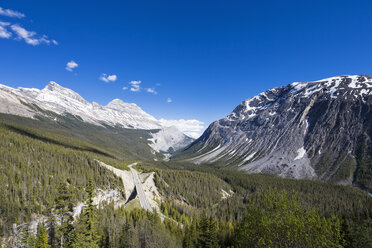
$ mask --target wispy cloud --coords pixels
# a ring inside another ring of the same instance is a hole
[[[142,88],[141,85],[142,81],[138,80],[133,80],[128,83],[129,87],[125,86],[121,89],[125,90],[129,89],[132,92],[139,92],[143,89],[147,92],[152,94],[157,95],[158,93],[155,89],[155,88]]]
[[[105,83],[111,82],[115,82],[117,79],[117,75],[108,75],[104,73],[98,78],[102,81],[107,82]]]
[[[171,103],[172,101],[172,99],[171,98],[167,98],[167,103]]]
[[[45,35],[39,35],[34,31],[29,31],[24,28],[19,24],[15,24],[8,22],[4,22],[0,21],[0,38],[10,39],[12,36],[14,40],[24,40],[28,44],[34,46],[42,44],[47,44],[47,45],[51,44],[58,45],[58,42],[55,40],[51,40]],[[15,18],[22,18],[26,16],[22,13],[9,9],[5,9],[0,6],[0,16],[5,16]]]
[[[202,122],[198,120],[186,120],[182,119],[178,120],[172,120],[160,119],[161,124],[168,127],[170,126],[174,126],[187,135],[193,138],[197,138],[201,135],[203,130],[204,130],[204,122]]]
[[[10,23],[6,22],[1,22],[0,20],[0,38],[4,38],[7,39],[11,37],[12,35],[12,33],[8,31],[6,27],[10,25]]]
[[[67,63],[65,69],[71,72],[73,71],[73,69],[78,67],[79,66],[75,61],[71,60],[71,61]]]
[[[24,18],[25,16],[25,14],[21,13],[20,12],[9,9],[5,9],[1,7],[0,8],[0,15],[14,18]]]
[[[156,92],[154,88],[146,88],[146,92],[151,93],[155,95],[157,94],[157,90]]]
[[[141,85],[141,81],[132,81],[128,83],[131,85],[130,91],[135,92],[139,92],[141,90],[140,83]]]
[[[28,44],[35,46],[41,44],[48,44],[48,46],[51,42],[56,45],[58,43],[57,42],[53,40],[54,41],[49,40],[47,36],[45,35],[40,36],[42,37],[38,37],[37,33],[33,31],[29,31],[17,24],[14,24],[10,26],[11,30],[17,35],[17,38],[15,39],[22,40],[23,40]]]

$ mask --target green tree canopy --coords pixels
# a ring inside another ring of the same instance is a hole
[[[341,223],[339,219],[335,217],[324,218],[315,209],[307,210],[301,207],[295,194],[290,196],[286,191],[280,192],[272,190],[265,194],[260,195],[258,199],[251,203],[246,216],[237,228],[235,243],[235,247],[342,247],[343,243],[343,239],[341,235]]]

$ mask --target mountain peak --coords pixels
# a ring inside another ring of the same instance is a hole
[[[107,104],[106,107],[117,110],[126,110],[130,109],[139,110],[143,110],[134,103],[127,103],[121,100],[122,99],[115,98],[117,99],[114,99]]]
[[[50,101],[54,102],[55,101],[59,101],[63,99],[68,102],[68,99],[77,101],[84,104],[88,104],[88,102],[76,92],[70,89],[63,87],[54,81],[50,81],[41,92],[43,94],[40,94],[38,98],[41,100],[46,101]]]
[[[365,102],[369,99],[372,94],[372,76],[368,75],[345,75],[341,76],[337,76],[310,82],[295,82],[284,86],[271,89],[261,93],[242,102],[233,113],[226,117],[229,119],[238,117],[242,119],[249,119],[255,116],[260,112],[263,111],[272,105],[278,106],[288,98],[296,98],[296,101],[301,101],[301,99],[306,99],[310,100],[311,98],[316,97],[324,100],[328,99],[339,100],[354,100],[359,99]]]
[[[108,103],[108,105],[113,104],[117,104],[122,105],[129,104],[127,103],[126,103],[122,100],[118,98],[114,99]]]
[[[62,88],[63,90],[63,87],[59,85],[59,84],[54,81],[50,81],[45,87],[44,89],[47,89],[52,91],[57,89],[61,89]]]
[[[339,168],[341,164],[346,158],[358,165],[355,159],[359,155],[360,144],[364,144],[368,147],[372,147],[370,127],[372,112],[370,107],[372,103],[372,76],[366,75],[344,75],[311,82],[297,82],[265,91],[244,101],[235,108],[233,112],[224,118],[212,123],[200,138],[183,153],[193,156],[188,160],[195,163],[205,163],[238,166],[242,169],[254,173],[262,173],[277,174],[284,177],[305,178],[316,178],[327,181],[331,180],[339,180],[343,183],[348,182],[354,178],[353,171],[342,174],[342,178],[334,168]],[[321,165],[325,160],[329,161],[329,165]]]

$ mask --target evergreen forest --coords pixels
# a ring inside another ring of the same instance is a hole
[[[142,160],[135,168],[144,174],[154,173],[154,182],[162,198],[156,200],[159,205],[159,211],[149,212],[144,210],[137,204],[131,204],[116,206],[114,202],[105,202],[97,204],[93,200],[99,190],[118,190],[124,200],[128,200],[122,180],[110,171],[100,166],[99,160],[123,170],[128,170],[127,165],[134,161],[132,156],[127,159],[116,156],[117,151],[103,148],[88,141],[38,129],[15,125],[8,122],[0,124],[0,241],[3,247],[103,247],[113,248],[130,247],[287,247],[372,247],[372,198],[365,192],[355,187],[330,184],[318,181],[286,179],[275,176],[256,174],[251,175],[226,168],[214,168],[204,165],[196,165],[183,162],[161,162]],[[84,203],[82,210],[76,214],[79,203]]]

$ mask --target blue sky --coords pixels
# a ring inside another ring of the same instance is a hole
[[[176,1],[78,1],[27,1],[0,1],[0,83],[15,87],[31,87],[42,88],[52,80],[77,92],[89,101],[95,101],[103,105],[116,98],[135,103],[157,118],[173,119],[196,119],[208,124],[230,113],[240,102],[265,90],[296,81],[310,81],[338,75],[353,74],[371,74],[372,62],[372,2],[334,0],[310,1],[204,1],[200,0]],[[66,71],[66,64],[72,60],[79,66]],[[107,82],[100,80],[103,75]],[[156,92],[147,92],[146,88]]]

